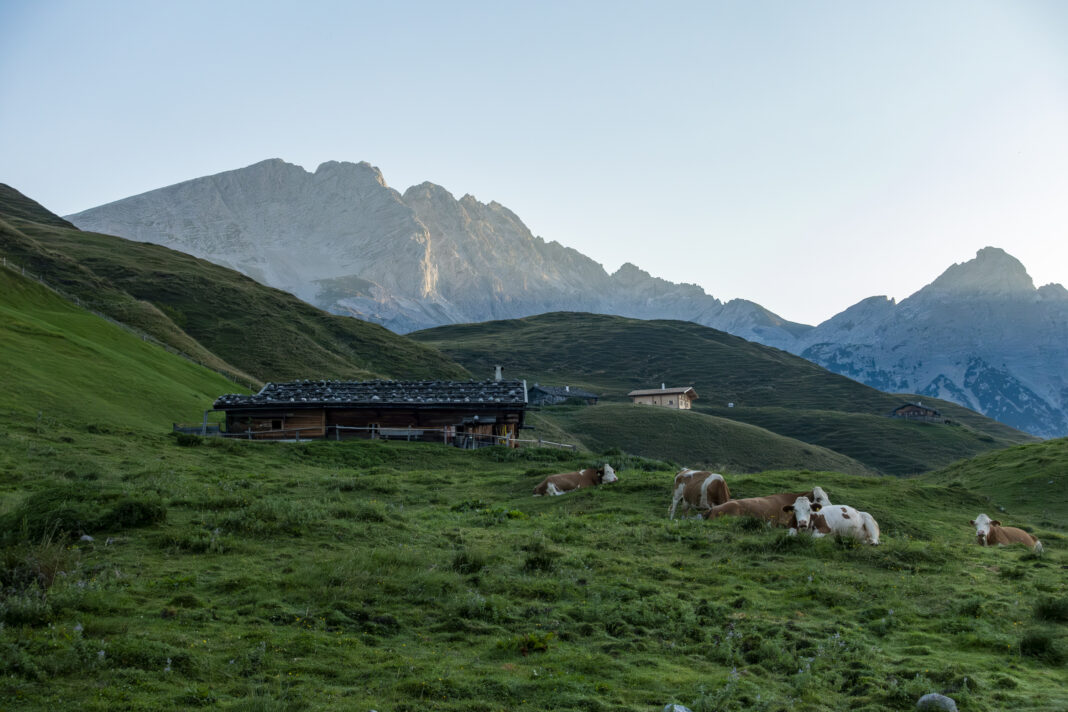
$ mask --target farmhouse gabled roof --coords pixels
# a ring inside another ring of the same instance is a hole
[[[536,384],[530,388],[531,391],[538,390],[550,395],[565,397],[590,398],[598,398],[598,395],[582,389],[573,387],[555,386],[548,386]]]
[[[682,394],[692,392],[695,399],[697,395],[693,387],[676,387],[674,388],[648,389],[640,390],[635,390],[628,393],[628,397],[665,394]]]
[[[476,407],[524,406],[526,401],[522,381],[402,381],[374,380],[370,381],[298,381],[283,383],[268,383],[257,393],[252,395],[234,394],[223,395],[215,401],[214,408],[219,410],[287,406],[308,407],[312,406],[341,407],[349,405],[412,406],[418,407],[449,406]]]
[[[923,405],[922,403],[906,402],[893,410],[892,412],[895,413],[901,410],[909,407],[913,407],[932,412],[937,415],[940,415],[940,411],[932,407]]]

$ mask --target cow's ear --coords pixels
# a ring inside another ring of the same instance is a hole
[[[785,512],[790,512],[794,511],[794,505],[790,504],[792,505],[784,505],[782,509]]]
[[[973,520],[972,519],[969,523],[974,526],[975,525],[975,521]]]
[[[990,522],[992,523],[991,524],[995,526],[1002,526],[1001,522],[998,520],[994,520]]]
[[[812,504],[811,509],[813,512],[817,512],[821,510],[822,509],[822,505],[820,503],[816,502]]]

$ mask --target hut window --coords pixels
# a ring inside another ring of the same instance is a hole
[[[271,421],[271,430],[282,430],[282,422],[279,418]]]

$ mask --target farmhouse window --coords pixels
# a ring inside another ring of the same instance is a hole
[[[278,419],[271,420],[271,430],[282,430],[282,420]]]

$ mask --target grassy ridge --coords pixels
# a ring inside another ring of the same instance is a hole
[[[629,390],[667,385],[694,385],[699,395],[694,410],[759,426],[781,435],[842,453],[877,471],[893,474],[911,474],[943,466],[960,458],[1024,442],[1033,442],[1037,439],[948,402],[937,401],[937,406],[963,427],[947,428],[917,427],[885,417],[908,396],[886,394],[826,370],[799,357],[689,322],[638,320],[611,316],[575,313],[555,313],[521,319],[442,327],[409,334],[413,338],[437,348],[472,370],[486,369],[503,360],[510,373],[547,384],[568,384],[598,392],[607,401],[624,401]]]
[[[696,413],[632,404],[606,404],[591,408],[562,406],[541,409],[540,414],[562,429],[573,434],[586,449],[597,451],[618,447],[640,456],[670,461],[686,466],[711,468],[721,472],[747,472],[774,469],[803,469],[832,470],[861,475],[877,474],[859,462],[832,451],[778,435],[758,427],[728,419]]]
[[[41,414],[36,426],[46,429],[57,419],[101,426],[159,430],[168,429],[173,421],[196,420],[219,393],[235,390],[235,384],[219,375],[160,349],[117,326],[71,305],[43,287],[5,268],[0,271],[0,363],[4,374],[0,381],[0,403],[23,419],[32,419]]]
[[[261,381],[306,378],[470,378],[470,373],[441,354],[376,325],[323,312],[282,291],[265,286],[226,268],[156,245],[132,242],[117,237],[79,231],[12,189],[0,191],[0,253],[100,312],[141,330],[204,363],[237,376],[248,374]]]
[[[964,486],[988,496],[993,507],[1007,510],[1003,516],[988,510],[991,517],[1006,519],[1005,524],[1012,524],[1012,517],[1022,515],[1046,526],[1064,526],[1065,514],[1068,509],[1068,437],[1040,443],[1014,447],[962,461],[923,476],[925,481],[956,486]]]
[[[749,423],[787,436],[813,443],[858,460],[889,475],[914,475],[972,456],[978,451],[1012,445],[1015,440],[999,438],[963,424],[951,426],[893,419],[881,414],[844,413],[836,411],[817,411],[782,408],[712,407],[698,404],[694,406],[700,412]]]

